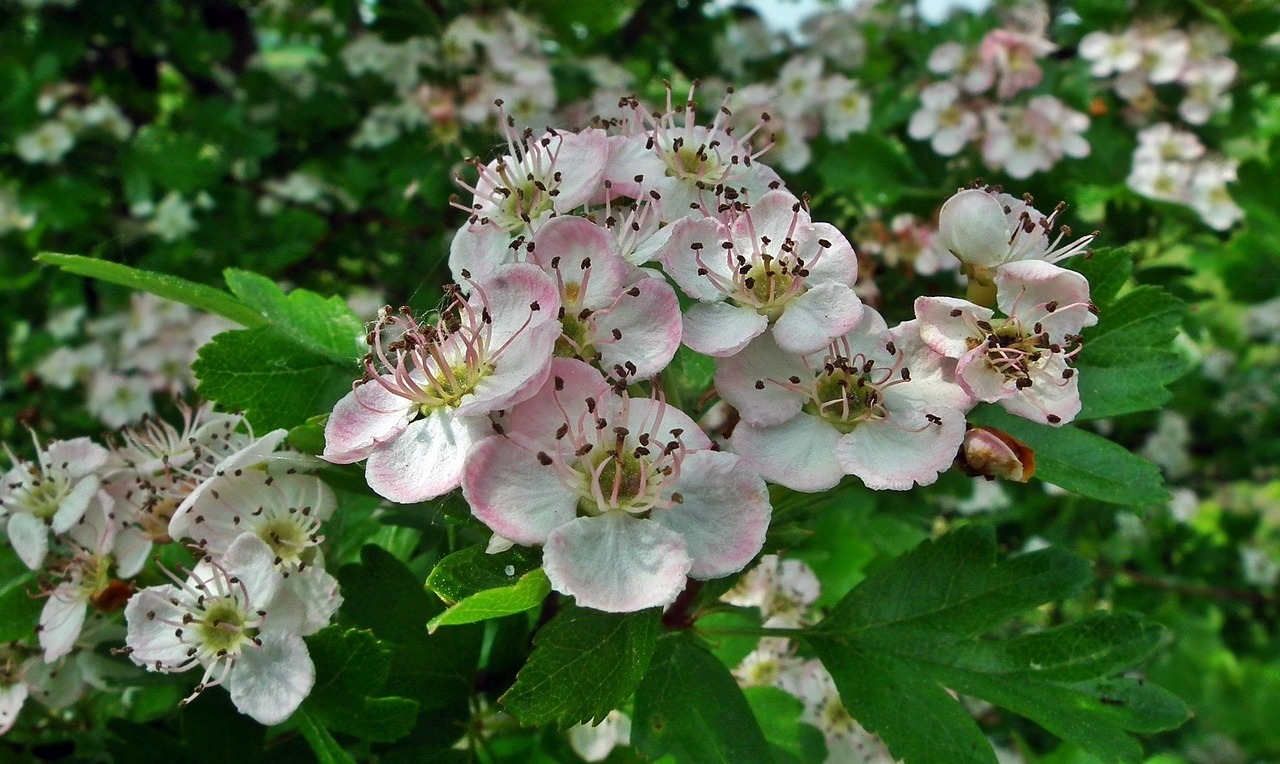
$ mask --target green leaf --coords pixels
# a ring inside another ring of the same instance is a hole
[[[527,611],[541,604],[551,590],[550,582],[540,567],[520,577],[513,585],[484,590],[461,600],[428,622],[428,632],[434,632],[439,626],[472,623]]]
[[[681,344],[669,365],[662,373],[662,386],[668,402],[687,412],[701,413],[698,404],[702,395],[711,387],[716,368],[714,359],[695,352]]]
[[[1132,274],[1133,266],[1133,253],[1127,248],[1098,248],[1090,258],[1077,257],[1067,261],[1071,268],[1081,273],[1089,281],[1091,301],[1100,308],[1104,308],[1111,303]]]
[[[328,729],[375,742],[391,742],[409,734],[416,721],[419,706],[414,700],[398,697],[380,697],[390,671],[392,650],[378,641],[370,632],[330,625],[306,639],[316,670],[316,683],[303,705],[312,717]]]
[[[228,268],[224,273],[228,287],[244,304],[256,310],[277,330],[307,350],[330,359],[341,365],[354,367],[354,361],[362,356],[367,348],[364,340],[365,330],[360,320],[340,297],[326,297],[304,289],[296,289],[287,294],[273,281],[256,273]]]
[[[1087,497],[1111,503],[1134,506],[1145,506],[1159,504],[1169,500],[1158,468],[1115,443],[1092,433],[1072,426],[1052,427],[1016,417],[995,406],[984,406],[969,414],[971,423],[994,427],[1007,432],[1032,448],[1036,454],[1036,477],[1060,487]]]
[[[946,690],[978,697],[1027,717],[1106,762],[1136,762],[1141,750],[1127,732],[1155,732],[1175,727],[1187,719],[1186,705],[1159,687],[1113,676],[1148,656],[1162,640],[1163,629],[1134,614],[1094,614],[1078,622],[1001,640],[984,636],[1021,612],[1075,593],[1092,580],[1088,562],[1068,552],[1050,548],[997,561],[994,531],[986,527],[965,527],[921,546],[883,567],[855,589],[805,637],[833,677],[844,705],[867,730],[881,736],[895,756],[908,761],[944,761],[962,764],[993,764],[995,757],[981,729]]]
[[[678,635],[662,639],[655,650],[651,664],[636,692],[635,713],[632,730],[632,741],[639,752],[652,760],[670,754],[678,762],[741,764],[772,761],[768,744],[741,690],[725,665],[704,648]]]
[[[26,639],[34,636],[43,604],[42,600],[31,595],[39,589],[35,573],[27,570],[16,556],[6,552],[0,559],[0,625],[0,644]]]
[[[356,764],[355,760],[338,744],[324,727],[309,715],[305,708],[300,708],[292,717],[296,724],[298,729],[313,751],[319,764]]]
[[[218,403],[225,409],[243,411],[253,425],[262,430],[297,426],[313,416],[328,412],[338,400],[350,390],[355,373],[334,365],[331,360],[303,348],[273,327],[261,326],[251,329],[221,333],[202,348],[193,368],[199,381],[197,393],[205,399]]]
[[[829,191],[848,192],[860,198],[863,203],[881,205],[892,203],[901,197],[904,190],[922,181],[921,174],[899,141],[871,133],[849,135],[841,151],[828,154],[818,167],[818,172]]]
[[[781,764],[803,764],[807,762],[824,761],[827,757],[826,745],[822,735],[816,727],[799,721],[804,709],[803,703],[792,695],[778,688],[769,686],[744,687],[743,692],[770,746],[774,759]]]
[[[484,544],[479,544],[455,552],[445,557],[433,568],[426,581],[427,588],[439,595],[446,603],[452,605],[486,590],[513,586],[516,579],[541,566],[541,556],[539,550],[517,546],[498,554],[486,554]]]
[[[515,684],[499,699],[524,725],[538,725],[554,722],[563,728],[578,723],[598,722],[629,697],[644,676],[652,657],[659,630],[660,611],[655,609],[623,614],[608,613],[570,605],[544,626],[534,639],[534,649],[528,661],[518,674]]]
[[[225,317],[245,327],[255,327],[265,323],[265,319],[253,309],[237,300],[234,296],[222,290],[175,276],[137,269],[117,263],[76,255],[43,252],[36,256],[37,261],[56,266],[68,272],[147,292]]]

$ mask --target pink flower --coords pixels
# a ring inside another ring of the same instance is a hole
[[[921,343],[914,320],[889,330],[880,314],[865,305],[855,330],[833,341],[826,350],[806,355],[784,353],[768,335],[755,340],[742,354],[719,362],[715,380],[720,395],[739,410],[742,418],[728,444],[768,480],[801,491],[822,491],[833,487],[846,475],[856,475],[872,490],[906,490],[916,484],[928,485],[950,466],[964,436],[965,413],[973,402],[953,380],[954,363],[935,353]]]
[[[852,288],[857,276],[857,259],[852,247],[839,231],[827,223],[813,223],[801,202],[783,190],[768,192],[754,204],[729,204],[723,221],[712,218],[688,218],[677,223],[662,257],[668,272],[686,294],[700,301],[684,313],[684,343],[695,351],[716,357],[735,354],[769,328],[780,346],[797,353],[812,352],[825,346],[833,338],[851,330],[860,315],[860,302]]]
[[[623,258],[616,238],[608,231],[581,217],[564,216],[548,221],[533,237],[528,248],[528,259],[544,268],[555,279],[560,295],[559,319],[564,332],[557,346],[557,355],[571,355],[595,364],[618,379],[650,377],[667,367],[679,346],[681,335],[681,313],[674,289],[655,272],[634,268]]]
[[[489,430],[489,414],[530,397],[547,377],[553,347],[562,330],[556,318],[560,300],[554,281],[533,263],[505,265],[471,283],[472,295],[466,299],[456,290],[436,324],[420,323],[408,315],[395,315],[385,308],[370,338],[375,349],[366,360],[366,376],[337,404],[326,425],[324,459],[338,464],[367,459],[366,478],[371,488],[392,502],[413,503],[444,494],[460,485],[467,450]]]
[[[1080,331],[1098,321],[1089,299],[1088,282],[1079,274],[1039,260],[1007,264],[996,272],[997,304],[1007,317],[996,320],[994,311],[961,300],[943,297],[921,297],[915,302],[922,340],[936,352],[958,361],[956,371],[960,384],[977,400],[998,403],[1012,414],[1057,426],[1073,420],[1081,408],[1076,373],[1068,364],[1080,351]]]
[[[576,597],[579,605],[614,612],[626,612],[670,604],[685,586],[687,576],[703,580],[725,576],[742,569],[761,548],[771,511],[763,481],[734,455],[713,450],[711,442],[687,415],[657,399],[634,399],[614,391],[598,371],[575,359],[556,359],[549,380],[534,397],[518,405],[502,420],[502,432],[477,443],[467,462],[462,489],[475,515],[496,533],[523,546],[543,546],[543,563],[554,590]]]
[[[985,36],[979,48],[979,59],[999,72],[997,96],[1000,100],[1007,100],[1024,90],[1034,87],[1041,81],[1043,74],[1036,59],[1051,52],[1056,48],[1053,44],[1042,38],[1005,29],[994,29]]]

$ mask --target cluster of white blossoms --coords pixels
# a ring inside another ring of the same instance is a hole
[[[990,31],[974,50],[955,42],[944,43],[933,50],[927,64],[930,71],[948,78],[925,86],[920,93],[921,105],[908,123],[908,135],[917,140],[928,140],[936,154],[953,157],[970,144],[979,143],[985,165],[1019,179],[1050,169],[1065,157],[1080,158],[1090,154],[1090,147],[1083,134],[1089,125],[1089,118],[1050,95],[1036,95],[1024,103],[1011,103],[1012,99],[1039,84],[1044,77],[1038,60],[1057,49],[1039,34],[1001,28]]]
[[[105,136],[117,141],[124,141],[133,134],[133,124],[112,100],[104,96],[97,96],[72,83],[61,83],[46,88],[37,99],[37,110],[43,121],[15,138],[12,151],[23,161],[30,164],[59,164],[81,136]]]
[[[55,709],[75,701],[93,679],[96,648],[121,642],[120,624],[109,616],[123,607],[126,625],[124,654],[149,671],[180,672],[199,667],[204,672],[188,701],[208,687],[225,683],[237,708],[266,725],[284,721],[311,689],[315,673],[302,638],[327,624],[341,602],[336,580],[324,570],[321,525],[336,507],[333,492],[317,477],[304,471],[318,465],[316,460],[280,448],[286,433],[281,429],[256,438],[242,416],[185,409],[181,429],[153,419],[119,432],[108,448],[86,438],[35,444],[35,458],[27,461],[6,450],[10,465],[0,483],[0,523],[17,556],[43,581],[45,603],[34,631],[36,645],[10,644],[0,656],[0,733],[9,730],[28,694]],[[131,581],[140,576],[156,544],[185,543],[198,562],[182,576],[160,567],[173,584],[135,590]]]
[[[438,313],[423,319],[386,307],[370,332],[365,375],[332,410],[323,458],[340,464],[364,460],[369,487],[392,502],[418,503],[460,488],[474,515],[496,533],[495,548],[513,544],[540,548],[552,588],[598,610],[629,611],[671,604],[689,579],[710,580],[740,571],[761,550],[771,513],[765,480],[801,491],[827,490],[851,474],[873,489],[903,490],[934,482],[965,446],[966,414],[978,401],[998,402],[1014,413],[1056,426],[1072,419],[1080,404],[1072,362],[1082,329],[1093,322],[1084,279],[1049,262],[1084,250],[1091,236],[1062,248],[1052,239],[1055,217],[993,190],[963,190],[943,210],[940,240],[992,294],[1002,313],[961,301],[917,303],[919,318],[891,327],[853,291],[859,267],[853,248],[837,228],[811,219],[805,201],[789,192],[749,143],[766,119],[739,134],[732,111],[722,104],[711,125],[699,125],[690,99],[655,115],[631,99],[628,117],[581,131],[520,132],[508,121],[507,154],[487,163],[472,160],[470,219],[456,232],[449,258],[455,281]],[[691,414],[666,401],[659,380],[681,347],[716,359],[715,392],[737,412],[730,425],[705,432]]]
[[[1230,39],[1218,27],[1205,23],[1192,24],[1187,30],[1175,28],[1172,19],[1144,21],[1117,33],[1095,31],[1088,34],[1079,42],[1079,55],[1088,62],[1094,77],[1109,79],[1112,89],[1126,102],[1134,118],[1145,119],[1161,106],[1155,87],[1173,84],[1182,86],[1185,90],[1177,110],[1180,117],[1190,124],[1201,125],[1230,106],[1229,91],[1238,73],[1238,65],[1226,55],[1230,47]]]
[[[1228,230],[1243,219],[1245,213],[1232,199],[1226,186],[1237,179],[1237,160],[1206,152],[1205,146],[1195,134],[1166,123],[1157,123],[1142,130],[1138,135],[1138,145],[1133,155],[1133,164],[1126,184],[1135,191],[1150,198],[1189,206],[1198,213],[1207,225],[1218,230]]]
[[[235,326],[226,319],[196,311],[184,305],[147,294],[134,293],[129,310],[86,321],[84,307],[70,308],[54,314],[45,328],[60,344],[36,366],[35,373],[43,383],[59,389],[86,388],[85,403],[90,413],[112,429],[139,421],[143,416],[155,413],[154,394],[180,394],[194,387],[191,366],[200,348],[216,334]],[[87,341],[72,347],[68,342],[83,336]]]
[[[873,256],[891,268],[899,268],[909,273],[930,276],[946,271],[958,270],[961,262],[939,244],[937,226],[909,213],[898,213],[887,221],[879,217],[872,217],[861,224],[854,234],[854,242],[860,254]],[[860,282],[856,287],[866,299],[861,287],[866,285]]]
[[[764,155],[771,162],[790,172],[797,172],[809,165],[812,155],[810,143],[821,134],[831,141],[845,141],[851,134],[865,132],[870,124],[872,102],[869,94],[855,81],[842,74],[823,73],[828,65],[823,58],[812,55],[795,55],[784,64],[774,81],[751,84],[731,93],[725,104],[734,114],[744,118],[736,121],[733,126],[742,131],[749,130],[757,116],[765,111],[771,116],[767,129],[756,134],[753,145],[766,151]]]

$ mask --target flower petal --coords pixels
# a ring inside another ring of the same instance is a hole
[[[788,353],[805,354],[818,351],[827,346],[831,340],[852,330],[864,314],[860,309],[861,302],[850,286],[834,282],[827,282],[812,288],[787,302],[784,312],[773,325],[773,335],[780,349]]]
[[[304,642],[297,634],[275,633],[264,635],[260,646],[249,644],[244,647],[230,672],[227,683],[231,698],[237,709],[262,724],[270,726],[281,723],[291,715],[311,691],[315,678],[315,669]]]
[[[611,612],[630,612],[670,604],[684,588],[691,563],[684,542],[680,535],[658,523],[636,518],[621,511],[613,511],[599,516],[578,518],[556,529],[550,536],[544,549],[544,568],[555,590],[575,597],[578,605]]]
[[[49,548],[48,526],[41,520],[27,513],[17,513],[10,516],[6,529],[10,542],[20,559],[32,570],[38,570],[41,566]]]
[[[83,628],[88,604],[86,600],[77,596],[78,586],[73,584],[63,584],[53,591],[45,603],[39,621],[39,643],[44,652],[44,662],[51,663],[68,654],[73,648]]]
[[[336,403],[325,425],[325,448],[320,457],[337,465],[350,463],[364,459],[378,442],[390,439],[402,431],[412,417],[415,407],[413,402],[392,393],[374,379],[355,387]]]
[[[812,373],[806,369],[800,356],[786,354],[778,347],[771,333],[765,333],[751,342],[741,353],[718,360],[714,386],[722,398],[738,410],[744,421],[757,426],[780,425],[800,412],[805,399],[804,395],[783,386],[795,375],[803,379],[812,379]]]
[[[680,344],[682,335],[682,322],[678,300],[673,288],[662,279],[644,278],[632,285],[629,292],[623,293],[612,308],[597,313],[595,319],[596,335],[602,339],[595,344],[601,353],[601,366],[611,370],[616,364],[625,367],[629,361],[635,368],[630,373],[633,378],[648,378],[661,371],[669,364]],[[615,342],[608,338],[620,336]]]
[[[467,452],[476,440],[488,430],[488,419],[484,417],[458,417],[451,410],[442,408],[432,411],[423,418],[412,423],[394,440],[381,444],[369,455],[366,467],[366,479],[370,488],[385,498],[398,503],[414,503],[437,497],[460,486]]]
[[[965,430],[965,416],[957,410],[936,407],[926,411],[906,407],[891,411],[887,419],[864,421],[839,439],[834,451],[845,472],[858,476],[871,490],[906,490],[917,484],[922,486],[934,483],[939,474],[950,467],[962,443]],[[935,424],[925,419],[928,413],[939,418],[941,424]]]
[[[834,454],[840,434],[835,428],[818,417],[803,412],[785,423],[770,427],[754,427],[744,422],[736,428],[729,442],[730,449],[768,480],[798,491],[815,492],[829,489],[838,484],[846,472]]]
[[[749,308],[735,306],[724,302],[695,304],[687,310],[684,316],[682,339],[685,345],[697,352],[716,357],[730,356],[742,350],[751,340],[765,332],[768,327],[768,318]]]
[[[491,436],[479,442],[469,455],[462,483],[463,493],[475,516],[501,536],[526,546],[543,544],[550,533],[576,516],[577,496],[565,487],[557,476],[561,464],[543,465],[537,458],[538,445],[518,434],[509,437]],[[517,437],[529,445],[517,444]]]

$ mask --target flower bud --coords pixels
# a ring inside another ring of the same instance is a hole
[[[1025,444],[1002,431],[987,427],[973,427],[966,432],[957,462],[961,469],[972,476],[982,476],[992,479],[998,477],[1017,482],[1028,482],[1035,471],[1035,452]]]

